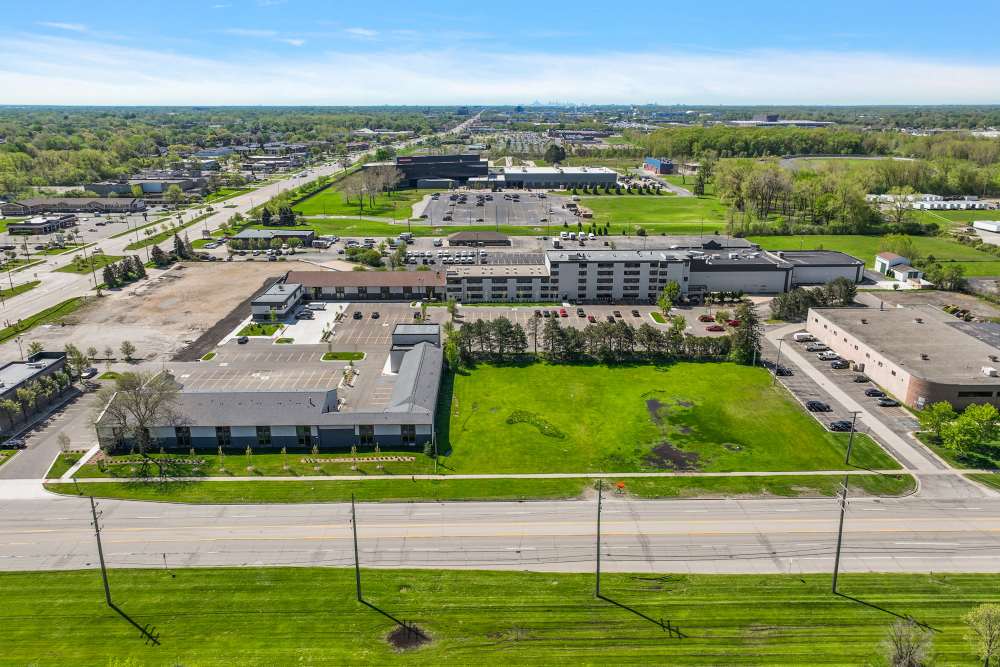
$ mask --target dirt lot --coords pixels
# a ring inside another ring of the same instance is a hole
[[[24,336],[24,343],[39,341],[48,349],[61,350],[66,343],[72,343],[84,350],[93,346],[102,358],[104,348],[110,346],[118,357],[118,348],[123,340],[130,340],[137,348],[136,356],[148,360],[167,360],[230,312],[234,307],[260,289],[265,279],[280,275],[290,270],[302,270],[310,267],[296,262],[264,263],[232,263],[181,264],[160,276],[109,294],[96,300],[73,315],[66,327],[50,326],[38,327]],[[4,346],[3,353],[8,357],[17,355],[17,345],[11,341]]]

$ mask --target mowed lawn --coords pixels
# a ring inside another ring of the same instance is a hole
[[[837,470],[844,468],[846,435],[827,432],[780,388],[773,388],[767,371],[725,363],[682,363],[655,366],[548,365],[504,366],[483,365],[446,381],[439,417],[441,452],[449,454],[441,460],[449,473],[612,472],[655,470],[747,471]],[[855,442],[853,464],[880,470],[899,467],[888,455],[864,436]]]
[[[304,568],[160,569],[110,570],[111,587],[116,604],[129,619],[155,633],[159,645],[148,644],[134,625],[105,605],[98,571],[0,573],[0,587],[4,592],[3,664],[19,665],[361,665],[560,665],[564,664],[729,665],[877,665],[883,639],[896,619],[908,616],[932,628],[936,665],[979,665],[961,617],[981,603],[995,602],[1000,592],[1000,575],[954,575],[844,574],[839,588],[849,597],[831,595],[829,575],[661,575],[603,574],[602,593],[622,606],[594,597],[591,574],[422,570],[363,570],[364,596],[371,606],[356,602],[352,569]],[[406,652],[393,648],[386,639],[397,626],[387,615],[416,624],[431,642]],[[650,619],[668,621],[685,636],[672,636]]]
[[[874,267],[874,257],[878,253],[881,237],[854,235],[799,235],[795,236],[767,236],[749,237],[750,240],[769,250],[826,249],[844,252],[864,261],[869,268]],[[942,237],[932,237],[912,236],[911,238],[915,246],[924,257],[932,255],[942,263],[956,262],[963,266],[967,276],[985,276],[1000,275],[1000,258]]]
[[[323,190],[294,206],[294,210],[306,216],[317,215],[337,215],[391,217],[402,219],[413,217],[412,206],[434,190],[424,189],[402,190],[390,193],[383,193],[376,197],[374,206],[369,205],[367,198],[364,207],[360,209],[358,198],[353,198],[348,202],[341,191],[334,186]]]
[[[581,196],[580,204],[592,210],[594,215],[593,220],[600,224],[609,223],[613,234],[621,233],[621,227],[640,225],[655,234],[697,234],[703,229],[709,232],[725,229],[726,207],[713,197],[683,197],[663,195],[612,195]]]

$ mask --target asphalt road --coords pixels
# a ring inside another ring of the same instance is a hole
[[[838,515],[837,500],[630,501],[612,495],[604,503],[601,549],[605,571],[724,573],[801,573],[831,570]],[[514,503],[366,504],[357,506],[360,558],[365,567],[427,567],[570,571],[587,571],[594,568],[596,501]],[[109,567],[280,566],[347,566],[353,564],[349,505],[199,506],[99,500],[105,553]],[[922,572],[1000,572],[1000,499],[939,501],[908,498],[859,500],[849,502],[842,563],[843,571]],[[96,567],[96,548],[87,499],[46,497],[2,501],[0,515],[0,570],[60,570]]]

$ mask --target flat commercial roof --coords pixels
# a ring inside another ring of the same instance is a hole
[[[254,304],[265,304],[270,303],[283,304],[295,297],[297,291],[301,289],[302,285],[297,283],[289,283],[275,283],[262,294],[252,300]]]
[[[546,254],[550,261],[563,262],[607,262],[624,261],[628,262],[673,261],[684,261],[687,257],[687,252],[675,250],[640,250],[582,249],[580,250],[547,250]]]
[[[437,335],[440,331],[440,324],[397,324],[394,328],[393,335]]]
[[[776,255],[780,252],[783,260],[797,266],[853,266],[864,265],[863,261],[852,256],[838,251],[820,250],[786,250],[772,253]]]
[[[444,272],[424,271],[291,271],[287,275],[286,282],[303,284],[306,288],[321,287],[445,287],[446,279]]]
[[[582,166],[552,167],[538,167],[516,166],[503,168],[503,173],[508,175],[515,174],[534,174],[543,175],[597,173],[610,174],[618,174],[614,170],[601,166],[590,167]]]
[[[457,265],[447,270],[447,275],[458,277],[491,277],[508,278],[542,276],[550,275],[549,269],[544,264],[519,264],[515,265],[503,264],[483,264],[479,265]]]
[[[814,309],[816,313],[847,334],[856,338],[880,352],[885,358],[918,377],[932,381],[968,384],[1000,385],[1000,378],[982,375],[982,366],[1000,367],[1000,363],[991,361],[990,356],[1000,356],[1000,349],[986,342],[988,332],[993,331],[995,341],[1000,339],[1000,325],[985,323],[975,325],[984,333],[978,338],[964,330],[965,325],[930,305],[879,310],[872,308]]]
[[[453,234],[447,238],[451,241],[492,241],[496,242],[503,241],[509,241],[510,237],[504,234],[493,231],[464,231]]]
[[[55,358],[40,358],[32,362],[22,361],[12,361],[0,367],[0,393],[6,392],[37,375],[42,373],[59,361],[62,357]]]

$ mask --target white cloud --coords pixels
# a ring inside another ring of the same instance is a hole
[[[232,6],[231,4],[216,4],[212,5],[213,10],[214,9],[221,9],[228,8]]]
[[[306,40],[298,38],[282,38],[277,41],[290,45],[298,47],[303,46],[306,42]]]
[[[39,35],[0,36],[0,86],[7,104],[464,104],[526,103],[536,99],[587,103],[789,104],[944,103],[993,103],[1000,95],[1000,63],[949,61],[871,53],[765,51],[717,54],[642,52],[565,53],[446,50],[393,51],[389,50],[262,55],[258,52],[238,52],[216,59],[130,47],[85,39]],[[271,31],[253,31],[252,36],[283,40]],[[259,42],[247,46],[259,50]],[[376,85],[391,80],[392,86]]]
[[[369,39],[376,37],[378,35],[378,31],[360,27],[345,28],[345,32],[354,36],[357,37]]]
[[[88,31],[88,27],[82,24],[61,22],[54,22],[44,21],[37,24],[39,25],[55,29],[82,33]]]

